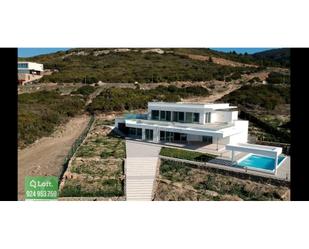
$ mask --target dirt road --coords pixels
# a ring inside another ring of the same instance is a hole
[[[18,151],[18,200],[24,200],[24,178],[28,175],[39,176],[50,175],[59,176],[61,172],[64,159],[74,141],[75,141],[86,127],[91,117],[84,115],[82,116],[74,117],[67,123],[59,127],[51,136],[42,138],[35,143],[24,149]]]
[[[227,88],[221,91],[213,92],[208,96],[206,97],[194,97],[190,98],[182,99],[182,102],[193,102],[208,103],[212,103],[226,95],[236,90],[242,86],[239,84],[231,84],[227,86]]]

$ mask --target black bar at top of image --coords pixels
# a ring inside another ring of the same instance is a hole
[[[0,189],[1,191],[0,196],[0,200],[7,201],[12,201],[17,200],[17,179],[18,175],[17,162],[17,80],[18,82],[17,75],[17,48],[0,48],[1,59],[4,63],[2,64],[1,85],[1,104],[2,108],[1,119],[1,156],[1,172]]]
[[[309,117],[308,119],[309,109],[309,100],[308,63],[306,63],[309,57],[309,48],[293,48],[291,51],[291,201],[302,201],[309,200],[309,196],[308,192],[309,188],[308,183],[309,182],[308,178],[309,176],[308,171],[309,165],[308,158],[309,152],[307,143],[308,139]]]

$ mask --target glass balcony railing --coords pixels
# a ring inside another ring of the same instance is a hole
[[[163,126],[166,127],[175,127],[191,129],[214,130],[213,131],[231,127],[235,124],[226,122],[222,123],[212,123],[202,124],[182,123],[175,122],[161,121],[152,120],[142,119],[137,119],[131,118],[133,119],[128,119],[128,122],[131,123],[139,124],[144,125],[142,124],[149,125]]]
[[[125,113],[124,118],[129,120],[134,119],[139,120],[137,119],[143,120],[147,120],[148,116],[147,114],[126,114]]]

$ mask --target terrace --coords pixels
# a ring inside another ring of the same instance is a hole
[[[235,124],[226,122],[214,123],[201,124],[183,123],[176,122],[160,121],[154,120],[138,119],[127,119],[126,122],[127,124],[146,125],[156,126],[167,127],[182,128],[189,129],[193,129],[209,131],[218,131],[227,128],[235,126],[233,125]]]

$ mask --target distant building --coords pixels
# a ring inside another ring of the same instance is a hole
[[[18,62],[18,82],[19,84],[23,84],[41,78],[43,74],[44,70],[43,64],[36,63],[32,62]]]

